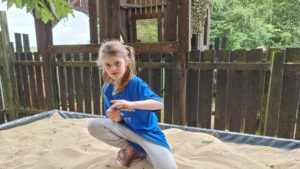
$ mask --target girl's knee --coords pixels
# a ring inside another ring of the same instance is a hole
[[[97,131],[97,129],[98,131],[100,127],[101,129],[100,125],[101,127],[101,124],[99,120],[100,119],[93,119],[88,123],[87,128],[90,135],[94,136]]]

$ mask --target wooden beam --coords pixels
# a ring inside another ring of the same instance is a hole
[[[100,41],[115,39],[119,40],[120,38],[120,0],[100,0],[99,2],[99,6],[98,8],[100,21],[99,26],[100,24]]]
[[[125,43],[125,44],[133,47],[134,48],[136,53],[172,53],[177,51],[178,49],[178,43],[176,42],[159,42],[157,43]],[[58,53],[98,53],[99,48],[101,44],[91,44],[89,45],[49,45],[48,47],[49,53],[53,54]]]
[[[10,51],[10,44],[8,28],[6,13],[2,11],[0,11],[0,61],[1,59],[0,66],[0,77],[2,81],[3,93],[2,93],[4,97],[4,107],[7,111],[5,112],[8,112],[9,120],[14,120],[18,115],[16,111],[15,110],[15,104],[14,100],[16,99],[15,96],[15,92],[13,92],[14,88],[12,88],[12,84],[13,76],[12,77],[13,72],[11,72],[11,61],[13,57],[12,56],[12,51]]]
[[[97,1],[93,0],[88,0],[89,19],[90,33],[90,43],[98,43],[98,25],[97,18],[98,20],[97,9]]]
[[[49,56],[49,52],[47,46],[53,44],[52,29],[52,22],[50,21],[46,24],[44,24],[41,20],[34,17],[36,33],[36,37],[37,43],[38,52],[42,58],[43,62],[44,74],[44,79],[46,95],[46,105],[47,109],[51,109],[58,108],[54,106],[57,100],[57,99],[54,95],[53,85],[55,84],[54,81],[54,76],[53,72],[56,72],[53,70],[54,58],[52,57],[47,57]]]

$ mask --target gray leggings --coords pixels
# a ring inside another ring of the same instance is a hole
[[[168,149],[142,137],[136,134],[132,131],[123,125],[118,123],[113,122],[109,119],[105,118],[97,118],[91,120],[88,125],[88,130],[91,135],[104,142],[110,145],[115,147],[124,148],[128,146],[127,140],[133,141],[141,146],[145,150],[148,157],[155,169],[175,169],[177,168],[175,160],[172,154]]]

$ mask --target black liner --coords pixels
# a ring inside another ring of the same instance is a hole
[[[288,151],[293,149],[300,148],[300,141],[296,140],[280,138],[264,136],[260,136],[251,134],[246,134],[233,132],[216,130],[212,129],[208,129],[192,127],[176,125],[169,124],[165,124],[161,123],[160,125],[162,129],[176,128],[181,129],[186,131],[206,133],[212,135],[225,142],[254,145],[267,146],[278,148]],[[103,116],[94,115],[75,112],[62,111],[58,110],[52,110],[47,112],[43,112],[32,116],[22,118],[0,125],[0,131],[28,124],[38,120],[51,117],[54,112],[58,112],[62,117],[66,119],[71,118],[71,119],[92,118],[103,118]]]

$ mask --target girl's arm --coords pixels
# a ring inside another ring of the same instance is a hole
[[[136,109],[149,110],[158,110],[163,109],[163,104],[160,102],[152,99],[148,99],[148,100],[139,101],[135,101],[117,100],[113,100],[111,101],[112,105],[111,108],[117,108],[123,110],[132,110]]]

